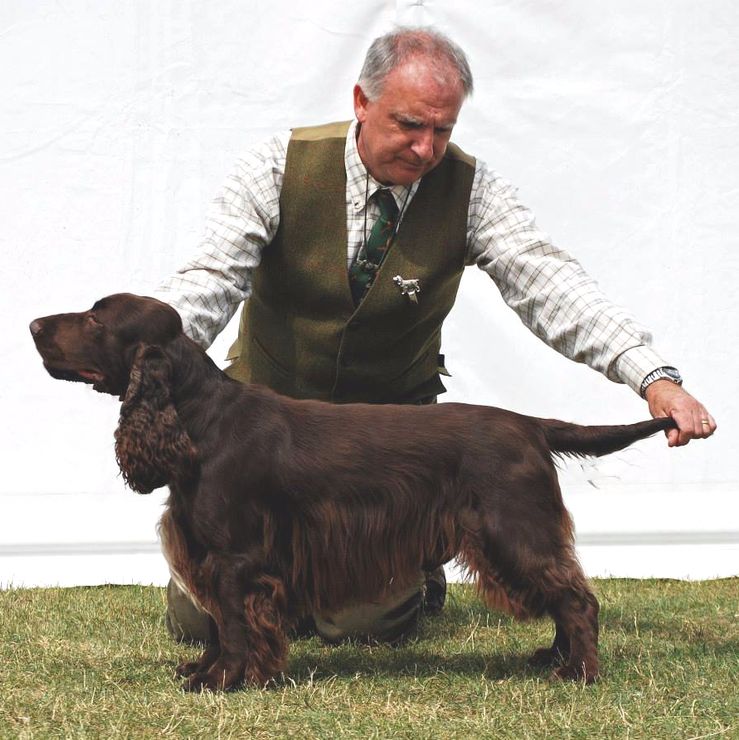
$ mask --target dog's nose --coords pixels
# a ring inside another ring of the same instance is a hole
[[[38,336],[42,331],[43,327],[42,323],[38,320],[33,320],[30,325],[30,329],[31,333],[34,337]]]

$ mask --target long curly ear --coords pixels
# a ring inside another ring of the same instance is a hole
[[[161,347],[143,344],[138,347],[130,374],[128,387],[121,408],[118,428],[115,433],[116,458],[125,481],[132,489],[140,493],[147,493],[170,482],[174,479],[185,477],[192,473],[196,463],[196,449],[180,421],[171,397],[171,364]]]

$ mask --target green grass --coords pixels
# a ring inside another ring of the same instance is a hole
[[[706,582],[603,580],[594,582],[601,604],[601,681],[593,687],[549,681],[547,674],[527,668],[526,656],[551,640],[552,624],[541,622],[521,624],[483,609],[470,586],[452,586],[443,617],[424,622],[418,637],[399,648],[346,644],[331,649],[313,638],[292,643],[288,673],[267,690],[248,689],[222,694],[185,695],[174,675],[174,665],[197,649],[171,643],[163,624],[165,600],[163,589],[135,587],[17,590],[0,591],[0,738],[141,738],[154,737],[221,738],[342,737],[371,738],[677,738],[739,737],[737,579]]]

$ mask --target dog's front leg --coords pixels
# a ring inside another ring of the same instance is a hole
[[[219,656],[221,651],[218,636],[218,630],[215,622],[212,617],[209,617],[209,636],[206,648],[198,660],[191,662],[184,662],[178,665],[176,669],[176,675],[183,677],[188,677],[198,673],[207,672],[209,668],[213,665]]]
[[[284,669],[287,656],[288,644],[286,634],[286,601],[284,585],[281,580],[271,576],[262,575],[249,580],[245,588],[239,585],[236,578],[228,578],[217,590],[219,609],[215,615],[220,651],[215,661],[208,667],[195,672],[188,678],[185,688],[192,691],[209,690],[226,690],[244,682],[261,688]]]
[[[220,577],[218,583],[212,585],[210,606],[211,622],[211,637],[209,645],[198,662],[193,664],[184,664],[180,675],[187,677],[184,686],[186,691],[219,690],[227,690],[243,682],[248,648],[246,637],[246,625],[243,615],[243,592],[233,577]]]

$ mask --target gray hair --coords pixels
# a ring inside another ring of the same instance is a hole
[[[473,78],[465,53],[459,46],[441,32],[428,28],[401,27],[374,40],[369,48],[357,83],[370,100],[374,100],[381,95],[386,76],[395,68],[414,57],[420,56],[429,59],[438,70],[448,65],[458,72],[465,98],[473,92]]]

